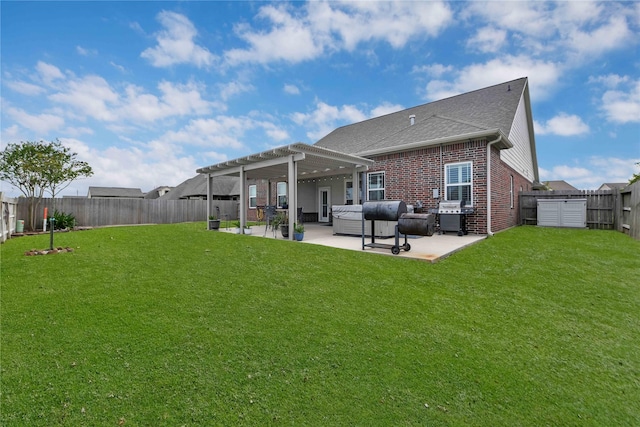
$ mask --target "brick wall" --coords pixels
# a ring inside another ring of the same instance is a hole
[[[471,161],[473,180],[473,204],[475,212],[467,217],[467,228],[472,233],[487,234],[487,207],[486,138],[453,144],[424,148],[416,150],[375,157],[376,164],[369,171],[385,171],[385,198],[393,200],[401,200],[414,205],[418,200],[422,202],[425,209],[437,208],[440,200],[444,198],[444,164]],[[493,147],[491,151],[492,179],[492,232],[518,225],[518,206],[517,193],[521,187],[526,190],[531,188],[532,184],[500,160],[499,151]],[[514,207],[510,208],[510,175],[514,176]],[[433,199],[433,189],[438,189],[441,199]]]

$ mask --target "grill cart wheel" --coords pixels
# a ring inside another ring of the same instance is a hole
[[[406,252],[410,251],[411,247],[412,246],[408,243],[407,242],[404,246],[404,248],[405,252]]]
[[[393,246],[391,249],[392,254],[394,255],[398,255],[400,252],[400,248],[397,246]]]

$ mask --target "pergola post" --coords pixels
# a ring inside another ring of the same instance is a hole
[[[246,225],[246,176],[245,172],[244,167],[240,167],[240,196],[239,194],[240,199],[239,220],[242,234]]]
[[[213,209],[212,192],[212,178],[211,174],[207,174],[207,220],[211,217]],[[219,219],[221,218],[216,218]]]
[[[288,163],[288,187],[289,201],[288,199],[289,207],[288,221],[289,229],[289,240],[293,240],[294,222],[295,224],[297,209],[297,178],[296,163],[293,155],[290,155]]]

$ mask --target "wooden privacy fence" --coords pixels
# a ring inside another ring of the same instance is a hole
[[[76,219],[76,226],[94,226],[149,224],[162,224],[201,221],[207,221],[207,200],[172,200],[150,199],[102,198],[56,198],[55,203],[55,210],[68,214],[72,214]],[[221,218],[238,219],[238,201],[214,201],[214,214],[218,206]],[[49,216],[53,214],[54,206],[52,198],[44,198],[38,207],[36,214],[36,229],[42,229],[44,208],[48,208]],[[19,198],[17,215],[22,219],[28,219],[28,200],[24,198]]]
[[[8,238],[10,238],[12,233],[16,232],[16,220],[17,222],[16,214],[18,202],[18,198],[11,198],[5,197],[1,191],[0,194],[0,242],[4,242]]]
[[[519,193],[520,223],[524,225],[537,225],[537,199],[587,199],[587,227],[591,229],[604,229],[621,231],[636,239],[640,239],[640,181],[622,190],[586,190],[564,191],[531,191]]]

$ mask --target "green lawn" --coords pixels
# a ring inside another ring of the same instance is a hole
[[[640,243],[616,232],[519,227],[496,235],[435,264],[364,252],[208,231],[204,223],[110,228],[56,234],[54,245],[75,247],[74,253],[26,257],[24,251],[49,247],[49,236],[14,238],[1,246],[1,426],[194,426],[198,425],[425,426],[543,426],[640,426]]]

